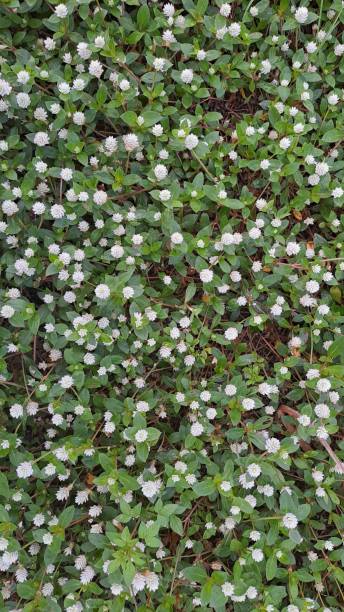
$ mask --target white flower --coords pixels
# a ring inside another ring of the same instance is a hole
[[[254,463],[252,463],[247,467],[247,471],[249,475],[253,478],[257,478],[261,473],[261,469],[260,466]]]
[[[21,92],[16,95],[16,100],[19,107],[24,109],[28,108],[31,102],[30,96],[26,93]]]
[[[295,242],[288,242],[286,246],[286,252],[288,256],[297,255],[300,251],[300,246]]]
[[[278,452],[280,448],[280,443],[278,439],[276,438],[268,438],[265,443],[265,448],[267,452],[267,453],[272,454]]]
[[[232,23],[231,23],[227,29],[228,33],[233,37],[237,37],[239,36],[241,31],[241,27],[239,23],[234,22]]]
[[[339,100],[339,98],[337,94],[333,93],[329,95],[327,99],[329,104],[329,105],[334,106],[338,104]]]
[[[252,559],[257,562],[261,562],[264,558],[264,554],[262,550],[260,549],[254,549],[251,551]]]
[[[5,96],[3,97],[10,95],[11,91],[12,91],[12,87],[8,82],[3,79],[0,79],[0,96]]]
[[[96,286],[95,290],[95,294],[97,298],[101,300],[105,300],[109,298],[110,296],[110,288],[105,284],[100,284]]]
[[[255,407],[255,400],[251,398],[244,398],[242,401],[242,406],[246,412],[254,409]]]
[[[30,79],[30,75],[26,70],[22,70],[17,73],[17,79],[18,83],[22,84],[26,84]]]
[[[232,384],[227,384],[225,388],[225,394],[230,397],[233,397],[237,392],[237,388],[236,386]]]
[[[200,280],[204,283],[206,284],[211,282],[213,279],[214,274],[213,274],[212,270],[208,269],[204,269],[200,271]]]
[[[10,407],[10,413],[11,417],[17,419],[22,417],[24,413],[23,406],[17,402]]]
[[[187,135],[184,142],[187,149],[192,150],[198,146],[199,140],[197,136],[191,133],[192,134]]]
[[[64,18],[67,16],[68,12],[66,5],[62,4],[60,4],[55,7],[55,15],[60,18]]]
[[[172,31],[170,30],[165,30],[163,33],[162,37],[164,42],[168,45],[173,43],[176,42],[176,39]]]
[[[152,134],[157,137],[158,137],[162,135],[164,131],[162,125],[160,124],[155,124],[152,129]]]
[[[141,488],[143,495],[149,499],[153,497],[157,494],[159,490],[161,485],[160,481],[147,481],[142,484]]]
[[[110,251],[113,258],[114,257],[116,259],[120,259],[124,254],[124,250],[122,246],[120,245],[114,245],[111,249]]]
[[[146,572],[145,574],[145,578],[146,586],[149,591],[154,592],[159,588],[159,579],[158,575],[153,572]]]
[[[238,336],[239,335],[238,330],[234,327],[230,327],[226,329],[224,335],[226,339],[226,340],[231,341],[235,340]],[[230,385],[229,384],[226,388],[226,389],[230,387]]]
[[[104,70],[101,63],[97,60],[93,60],[90,62],[89,69],[89,74],[96,77],[96,78],[100,78]]]
[[[33,473],[32,463],[28,461],[26,461],[19,464],[16,470],[17,476],[20,478],[29,478]]]
[[[128,91],[130,88],[130,83],[127,79],[123,79],[119,82],[119,86],[122,91]]]
[[[256,587],[251,586],[247,589],[246,593],[246,597],[251,600],[255,599],[258,595],[258,591],[257,591]],[[266,608],[267,610],[269,609],[267,608]]]
[[[73,123],[76,125],[82,126],[83,125],[86,123],[86,118],[84,113],[82,112],[77,112],[73,113]]]
[[[58,89],[61,94],[68,95],[70,91],[70,86],[69,84],[65,82],[62,82],[58,84]]]
[[[317,418],[329,418],[330,414],[330,410],[328,406],[325,404],[317,404],[314,409],[315,414],[319,417]]]
[[[86,566],[83,570],[80,575],[80,580],[81,584],[85,585],[90,583],[93,579],[95,575],[95,572],[91,566]]]
[[[133,297],[135,293],[133,288],[129,286],[123,288],[122,292],[125,299],[129,299]]]
[[[327,163],[325,162],[317,162],[315,166],[315,173],[319,176],[325,176],[329,171],[329,167]]]
[[[58,381],[61,387],[65,389],[69,389],[70,388],[74,385],[74,381],[73,377],[69,375],[65,375]]]
[[[335,199],[338,198],[342,197],[344,195],[344,191],[341,187],[337,187],[332,190],[331,194]]]
[[[38,201],[34,203],[32,207],[32,210],[35,215],[39,215],[44,213],[46,209],[45,205],[41,202]]]
[[[28,576],[28,571],[23,567],[18,567],[18,568],[15,573],[16,580],[18,583],[22,583],[26,581]]]
[[[116,151],[118,147],[118,143],[116,138],[112,136],[110,136],[105,139],[104,144],[105,149],[110,153],[114,153]]]
[[[58,204],[54,204],[51,208],[50,210],[51,216],[55,219],[61,219],[63,218],[65,214],[65,210],[63,206]]]
[[[167,177],[168,173],[168,171],[165,165],[161,164],[158,164],[154,169],[154,174],[156,178],[158,181],[163,180]]]
[[[192,82],[193,78],[193,71],[190,69],[184,69],[181,73],[181,79],[183,83],[188,84]]]
[[[272,67],[271,63],[270,61],[266,59],[261,62],[261,70],[262,74],[267,74],[271,71]]]
[[[43,132],[39,131],[41,132],[37,132],[34,137],[34,144],[41,147],[46,146],[49,144],[49,135],[45,132]]]
[[[1,208],[5,215],[11,216],[15,215],[18,211],[19,209],[17,205],[14,201],[9,200],[5,200],[2,204]]]
[[[131,586],[133,590],[134,594],[141,591],[145,589],[146,583],[145,577],[143,574],[137,573],[136,573],[133,579]]]
[[[112,584],[110,588],[112,594],[116,596],[120,595],[122,593],[123,589],[122,585],[118,584]]]
[[[193,423],[190,429],[190,433],[195,437],[201,436],[204,430],[204,429],[203,425],[198,422],[194,422],[196,423]]]
[[[317,389],[319,393],[325,393],[330,390],[331,386],[331,382],[327,379],[326,378],[322,378],[317,381],[316,388]]]
[[[229,582],[225,582],[221,587],[223,593],[226,597],[230,597],[232,596],[234,592],[234,588],[233,584]]]
[[[100,206],[106,203],[107,201],[107,196],[106,192],[102,190],[99,190],[95,192],[93,196],[93,201],[94,201],[96,205]]]
[[[163,12],[166,17],[173,17],[174,13],[175,13],[175,9],[172,3],[166,3],[163,7]]]
[[[174,232],[171,236],[171,242],[176,245],[181,244],[183,241],[183,235],[179,232]]]
[[[296,21],[300,24],[304,24],[307,20],[308,18],[308,9],[305,7],[299,7],[295,12],[294,16],[295,16]]]
[[[172,195],[170,191],[166,189],[159,192],[159,198],[162,202],[166,202],[170,200]]]
[[[229,3],[225,3],[220,6],[220,14],[225,17],[227,17],[230,15],[231,11],[231,6]]]
[[[254,227],[250,229],[248,233],[249,237],[254,240],[259,239],[261,235],[261,231],[258,227]]]
[[[5,305],[1,308],[0,315],[3,317],[8,319],[12,317],[15,313],[15,311],[13,307],[9,305]]]
[[[153,66],[155,70],[159,71],[163,71],[165,67],[165,59],[163,58],[155,58],[153,62]]]
[[[232,487],[231,483],[227,481],[223,481],[220,486],[221,490],[225,491],[223,492],[227,492],[229,491],[233,488]]]
[[[287,137],[284,137],[280,140],[279,145],[282,150],[286,150],[290,147],[291,143],[291,139]]]
[[[142,443],[145,442],[148,437],[148,433],[146,430],[142,429],[140,430],[138,430],[135,435],[135,439],[138,443]]]
[[[60,170],[60,176],[63,180],[68,181],[72,180],[73,176],[73,170],[69,168],[65,168]]]
[[[94,43],[97,48],[103,48],[105,45],[105,38],[102,36],[97,36],[95,39]]]
[[[126,151],[131,152],[138,148],[139,146],[139,141],[138,137],[134,134],[133,133],[129,133],[129,134],[123,136],[123,141]]]
[[[319,291],[320,287],[319,283],[318,282],[314,280],[311,280],[306,282],[306,290],[310,293],[316,293]]]
[[[298,521],[295,515],[291,513],[288,513],[284,515],[282,520],[284,527],[286,527],[288,529],[294,529],[297,527],[298,523]]]

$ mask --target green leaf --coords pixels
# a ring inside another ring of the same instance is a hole
[[[137,120],[137,116],[135,112],[131,111],[127,111],[121,115],[121,119],[128,125],[131,127],[136,127],[136,129],[138,125]]]
[[[171,529],[176,533],[181,536],[183,536],[184,533],[183,524],[180,518],[174,515],[172,515],[169,521]]]
[[[142,462],[146,462],[149,452],[149,447],[147,443],[143,442],[144,443],[139,443],[136,445],[137,455],[138,459]]]
[[[203,567],[194,565],[194,566],[187,567],[183,569],[183,574],[187,580],[197,582],[201,584],[208,578],[207,574],[204,568]]]
[[[213,494],[216,490],[215,484],[214,483],[212,479],[207,479],[205,480],[200,482],[193,485],[193,491],[196,493],[197,497],[206,497]]]
[[[103,105],[106,100],[107,96],[107,89],[105,85],[103,84],[98,88],[96,96],[96,100],[100,108]]]
[[[272,579],[276,576],[277,570],[277,562],[274,553],[272,553],[272,555],[267,559],[266,566],[266,579],[269,581],[274,580]]]
[[[343,129],[341,130],[334,128],[335,129],[331,129],[325,133],[322,137],[321,141],[328,143],[333,143],[343,139]]]
[[[344,570],[337,566],[333,568],[333,574],[338,581],[339,582],[343,585],[344,585]]]
[[[303,521],[309,514],[311,509],[311,506],[308,504],[300,504],[302,505],[298,505],[296,510],[296,514],[299,521]]]
[[[147,4],[143,4],[139,9],[137,15],[137,24],[140,31],[142,31],[146,30],[148,25],[149,25],[150,19],[150,12],[148,7]]]
[[[37,587],[35,587],[33,581],[28,581],[23,583],[19,583],[16,588],[17,592],[19,596],[20,597],[26,600],[34,599],[37,591]]]
[[[75,508],[74,506],[70,506],[66,508],[65,508],[59,517],[59,525],[64,528],[68,527],[72,521],[75,512]]]
[[[159,122],[161,118],[162,118],[160,113],[153,111],[144,111],[142,114],[144,121],[143,127],[148,128],[146,127],[150,127]]]
[[[245,205],[240,200],[236,199],[226,199],[221,202],[225,207],[237,210],[244,208]]]
[[[328,357],[331,357],[329,358],[334,359],[340,355],[342,363],[344,360],[344,336],[343,336],[339,338],[333,341],[333,342],[330,346],[327,352]]]
[[[185,303],[189,302],[195,294],[197,290],[195,283],[192,283],[188,285],[185,293]]]
[[[208,0],[198,0],[196,7],[196,11],[198,15],[203,15],[205,14],[208,7]]]
[[[7,500],[10,496],[10,491],[7,478],[6,477],[4,473],[0,472],[0,496],[5,497]]]

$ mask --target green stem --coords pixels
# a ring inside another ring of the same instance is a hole
[[[192,155],[194,158],[199,164],[212,181],[216,183],[217,181],[216,179],[211,173],[201,160],[194,151],[192,151]]]

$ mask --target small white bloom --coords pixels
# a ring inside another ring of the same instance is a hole
[[[298,521],[295,515],[291,513],[286,513],[288,514],[285,514],[282,520],[284,526],[288,529],[294,529],[297,527],[298,523]]]
[[[206,284],[211,282],[213,279],[213,275],[214,277],[212,270],[208,269],[204,269],[200,271],[200,280],[204,283]]]

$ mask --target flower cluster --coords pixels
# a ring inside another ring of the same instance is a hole
[[[289,4],[285,1],[158,0],[5,0],[0,8],[0,267],[0,404],[0,610],[67,612],[177,611],[256,612],[339,612],[344,606],[343,496],[344,446],[341,433],[344,386],[343,292],[344,262],[344,78],[344,6],[341,0]]]

